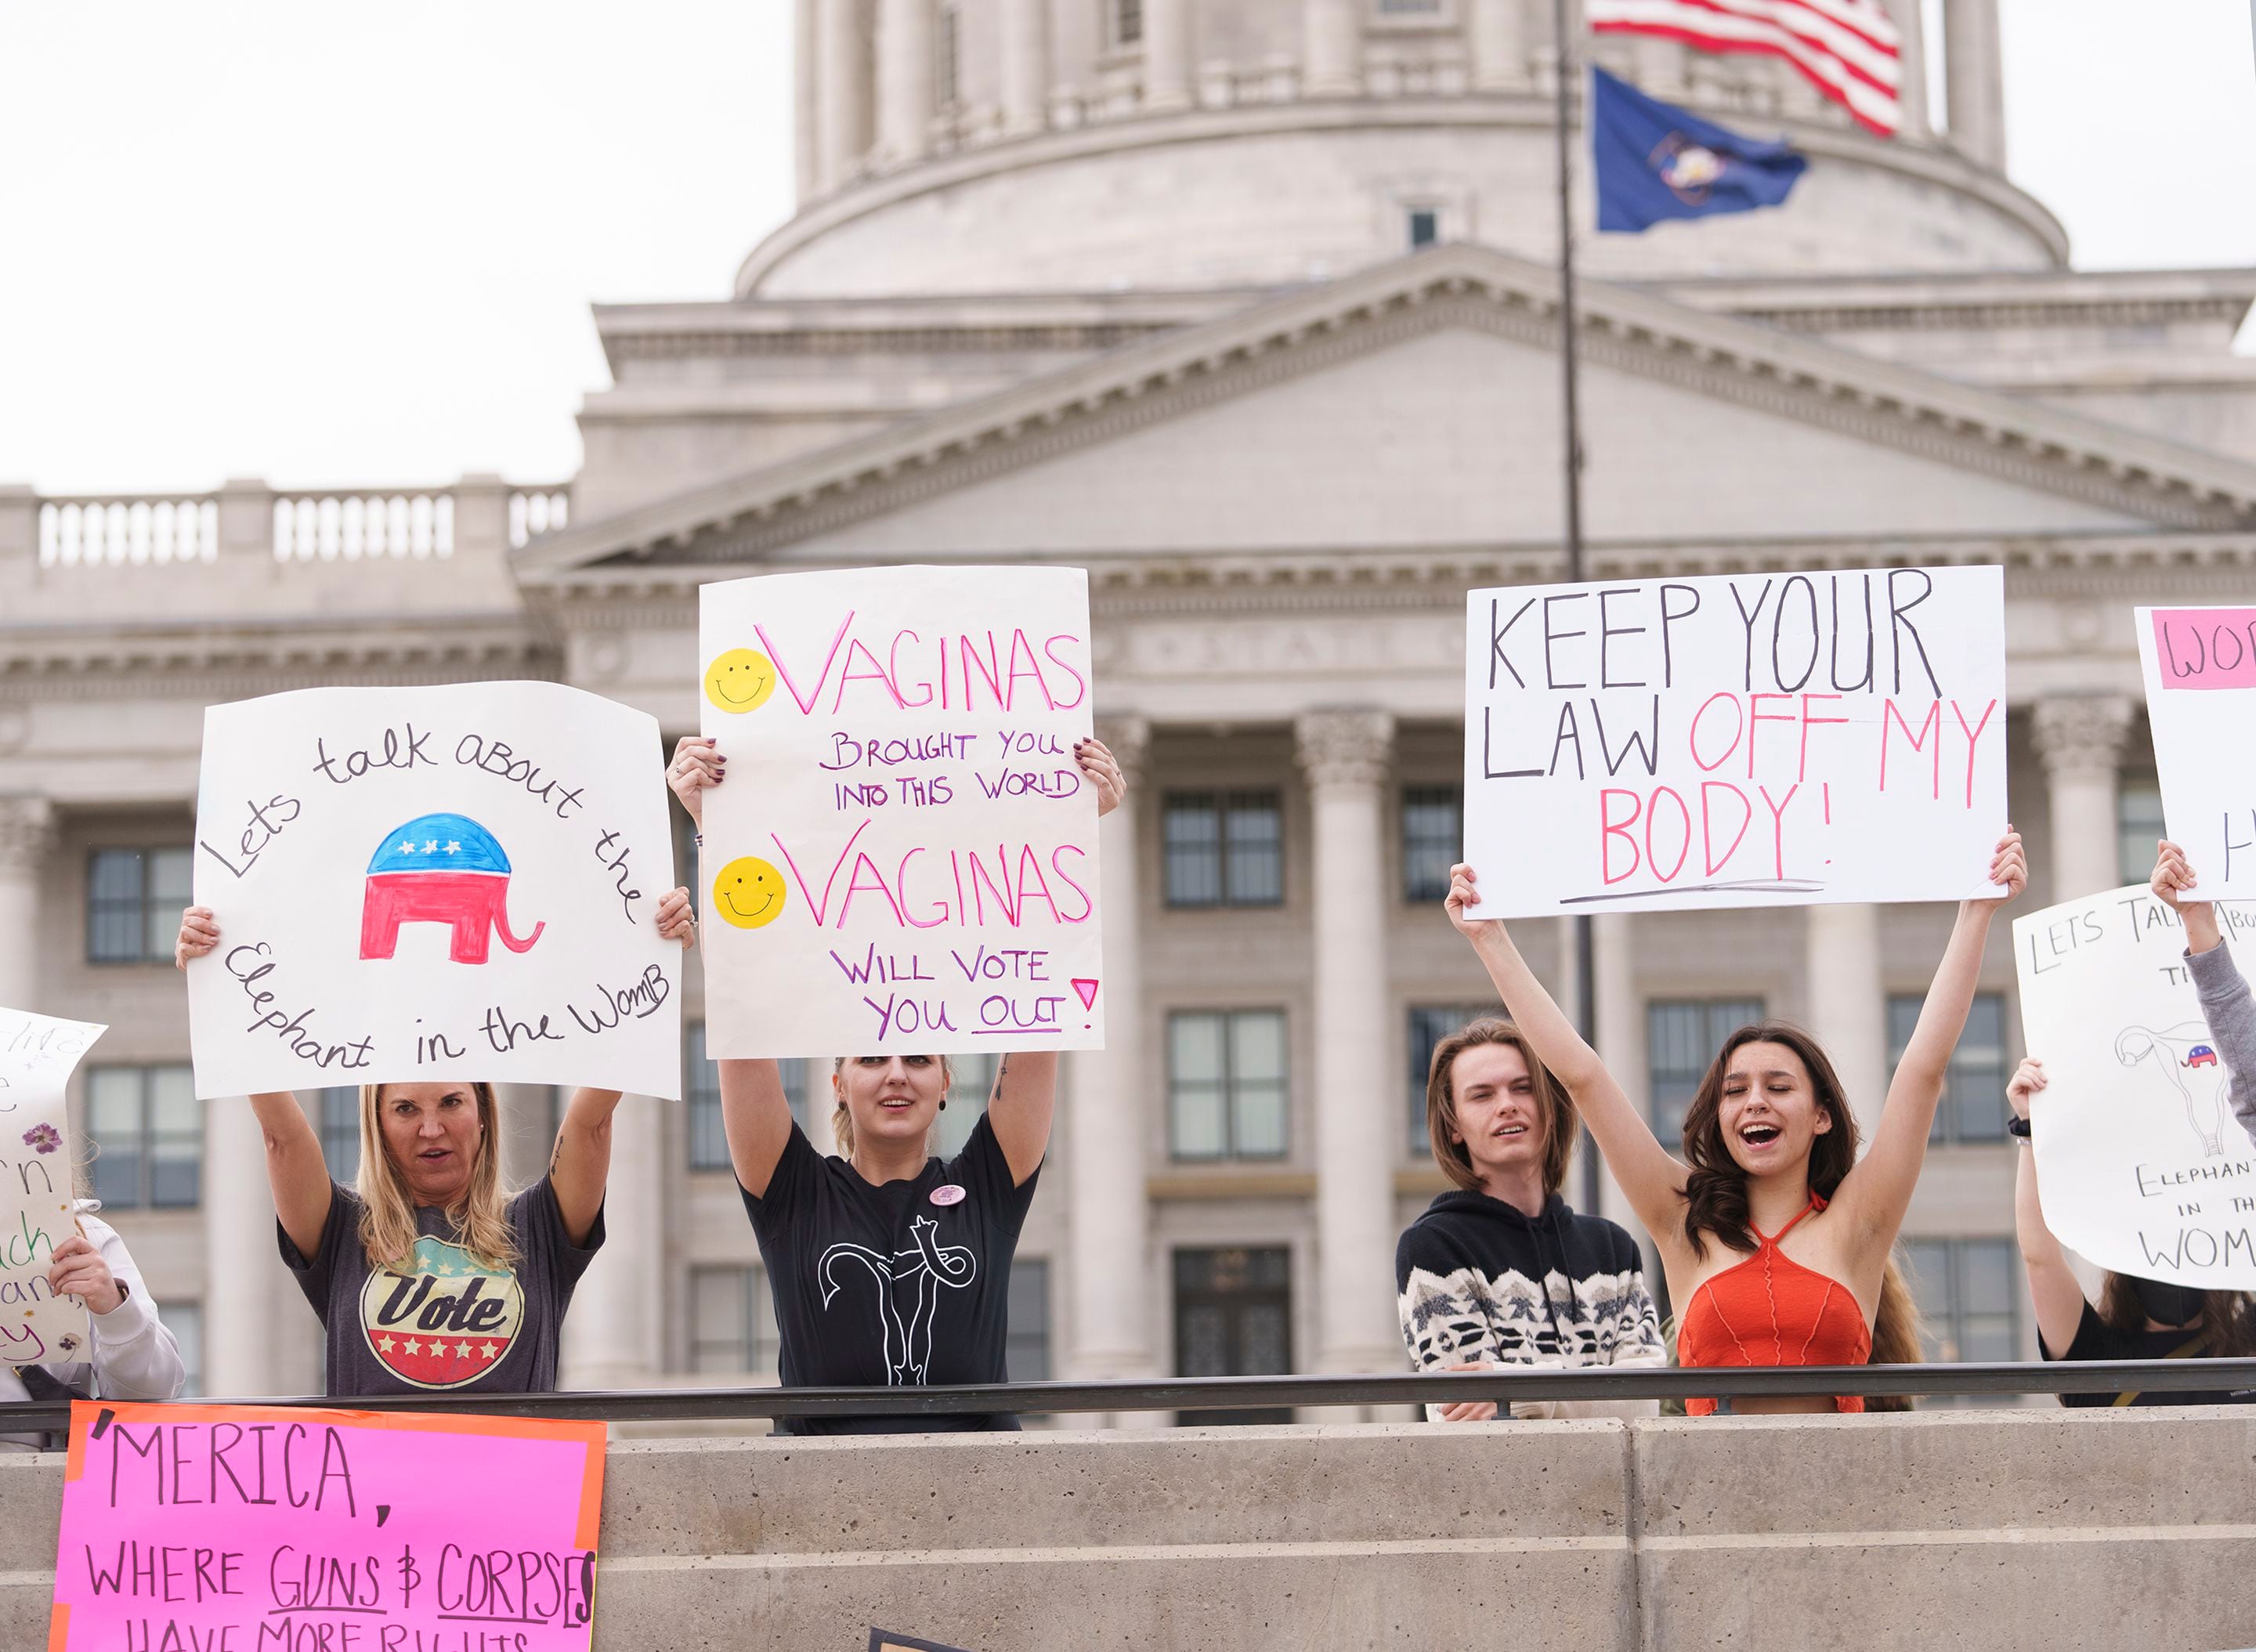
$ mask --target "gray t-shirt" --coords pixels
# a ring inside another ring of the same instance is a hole
[[[417,1249],[398,1268],[371,1272],[356,1233],[362,1205],[354,1190],[336,1183],[317,1253],[308,1260],[277,1225],[280,1253],[327,1330],[327,1394],[339,1396],[441,1390],[544,1393],[556,1388],[561,1324],[576,1282],[605,1239],[601,1211],[583,1246],[571,1245],[549,1179],[545,1176],[511,1200],[509,1216],[519,1253],[513,1269],[493,1269],[457,1243],[444,1210],[419,1206]]]

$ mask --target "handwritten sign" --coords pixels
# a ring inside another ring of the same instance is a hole
[[[70,1075],[107,1027],[0,1007],[0,1362],[11,1366],[88,1359],[88,1317],[84,1303],[75,1296],[54,1295],[47,1281],[55,1245],[76,1234],[74,1174],[78,1157],[66,1095]]]
[[[1075,743],[1090,731],[1092,675],[1085,574],[1074,568],[899,568],[786,575],[705,585],[701,600],[702,728],[729,760],[728,783],[707,794],[702,864],[709,1048],[716,1057],[1102,1047],[1104,1013],[1096,893],[1096,792],[1074,761]]]
[[[2229,1105],[2230,1071],[2207,1028],[2182,954],[2186,942],[2180,920],[2141,886],[2131,886],[2017,918],[2013,925],[2027,1050],[2045,1063],[2049,1083],[2033,1105],[2034,1137],[2045,1219],[2058,1239],[2097,1264],[2127,1274],[2206,1288],[2256,1288],[2256,1152]],[[2256,908],[2219,905],[2217,914],[2244,956],[2256,956]]]
[[[135,1404],[96,1401],[73,1404],[48,1652],[578,1652],[589,1648],[606,1433],[604,1423],[311,1408]]]
[[[1477,590],[1468,599],[1465,844],[1488,915],[1957,899],[1991,893],[1985,870],[2006,822],[2002,571],[1995,567],[1664,578]]]
[[[501,682],[432,688],[317,688],[210,708],[206,714],[194,896],[217,914],[222,944],[187,971],[196,1083],[201,1097],[362,1083],[481,1080],[591,1086],[678,1097],[680,947],[658,935],[654,911],[674,879],[660,738],[653,718],[596,695],[547,682]]]
[[[2134,610],[2152,734],[2168,836],[2188,851],[2203,894],[2215,898],[2256,898],[2256,777],[2250,773],[2256,742],[2256,607],[2152,608]]]

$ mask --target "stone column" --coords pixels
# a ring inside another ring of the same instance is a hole
[[[796,199],[802,204],[819,190],[818,159],[818,104],[820,94],[816,66],[816,39],[817,21],[815,0],[794,0],[794,156]]]
[[[2116,886],[2120,880],[2119,858],[2118,768],[2133,712],[2129,699],[2118,695],[2057,695],[2040,701],[2034,711],[2034,741],[2048,775],[2052,850],[2050,902],[2064,901]]]
[[[1312,804],[1315,973],[1314,1080],[1315,1125],[1319,1369],[1330,1373],[1397,1369],[1402,1358],[1393,1312],[1392,1174],[1398,1154],[1398,1084],[1388,1061],[1386,886],[1378,871],[1386,864],[1387,783],[1394,725],[1388,713],[1369,710],[1329,710],[1303,714],[1294,729]]]
[[[1530,88],[1529,53],[1525,8],[1527,0],[1472,0],[1467,31],[1475,91],[1485,93],[1522,91]]]
[[[1044,130],[1051,76],[1047,0],[1003,0],[1001,17],[1001,73],[1004,130],[1010,135],[1026,135]]]
[[[0,1007],[31,1010],[38,1004],[42,971],[39,954],[41,875],[56,834],[52,805],[41,795],[0,796]]]
[[[1146,1187],[1149,1138],[1165,1104],[1147,1070],[1148,1028],[1143,1008],[1140,964],[1141,791],[1148,754],[1149,726],[1141,717],[1100,718],[1095,732],[1114,753],[1129,781],[1129,800],[1100,823],[1099,842],[1103,937],[1101,991],[1106,1015],[1106,1049],[1073,1053],[1068,1059],[1069,1127],[1066,1140],[1072,1345],[1065,1366],[1076,1380],[1134,1380],[1158,1375],[1153,1335],[1150,1215]]]
[[[1164,112],[1189,107],[1190,100],[1190,31],[1189,0],[1143,0],[1143,107],[1150,112]]]
[[[1997,0],[1944,0],[1945,68],[1949,136],[1953,145],[1980,164],[2002,171],[2006,161],[2001,62]]]
[[[1650,1106],[1645,1010],[1636,983],[1634,917],[1624,912],[1597,914],[1593,922],[1597,1046],[1603,1063],[1634,1105],[1643,1111]],[[1597,1212],[1639,1233],[1643,1231],[1620,1188],[1600,1159],[1600,1205]]]
[[[282,1271],[277,1248],[276,1221],[266,1167],[264,1133],[246,1096],[206,1102],[201,1189],[205,1260],[205,1392],[212,1397],[240,1397],[302,1392],[310,1373],[275,1371],[274,1280]]]
[[[667,1286],[665,1234],[666,1148],[675,1133],[665,1128],[669,1103],[630,1094],[617,1109],[605,1210],[606,1243],[580,1281],[563,1330],[563,1387],[610,1390],[645,1387],[667,1366]]]
[[[815,71],[820,88],[817,119],[817,168],[820,187],[833,190],[845,182],[865,151],[869,112],[864,45],[861,31],[862,0],[816,0]]]
[[[1864,1139],[1869,1142],[1885,1098],[1889,1072],[1886,1042],[1885,980],[1880,954],[1878,906],[1861,903],[1812,906],[1806,910],[1807,1025],[1833,1062]]]
[[[898,166],[912,162],[927,152],[934,99],[934,21],[931,0],[878,0],[877,66],[878,94],[877,150],[883,163]]]
[[[1303,54],[1302,95],[1311,98],[1356,95],[1361,88],[1361,27],[1357,0],[1303,0]]]
[[[1900,81],[1898,93],[1901,114],[1900,135],[1907,138],[1924,137],[1930,131],[1927,106],[1927,73],[1922,0],[1886,0],[1887,11],[1900,37]]]

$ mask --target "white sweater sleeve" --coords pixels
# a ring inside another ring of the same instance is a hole
[[[89,1215],[80,1218],[87,1235],[96,1246],[115,1278],[127,1288],[126,1299],[108,1315],[91,1315],[94,1374],[98,1398],[168,1401],[178,1396],[185,1380],[185,1367],[173,1333],[162,1324],[140,1274],[122,1238],[109,1225]]]

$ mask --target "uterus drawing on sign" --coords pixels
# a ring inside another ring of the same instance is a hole
[[[2189,1130],[2200,1143],[2203,1157],[2222,1157],[2224,1152],[2225,1089],[2229,1076],[2204,1023],[2195,1020],[2159,1030],[2134,1026],[2121,1030],[2115,1041],[2116,1056],[2125,1067],[2161,1075],[2182,1103]]]
[[[451,928],[449,957],[454,963],[481,965],[488,961],[490,940],[497,934],[509,951],[521,954],[531,949],[546,929],[544,920],[521,940],[511,930],[506,908],[512,867],[493,834],[465,815],[436,812],[411,821],[388,834],[370,858],[364,889],[360,956],[364,961],[392,958],[403,923],[441,922]]]

